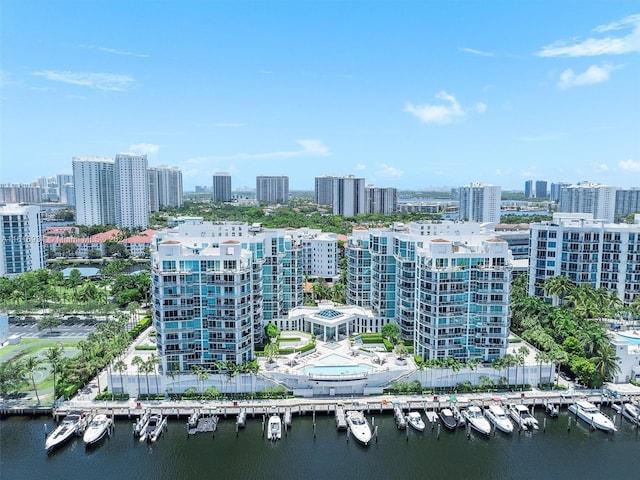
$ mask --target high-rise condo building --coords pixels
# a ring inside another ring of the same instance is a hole
[[[557,183],[551,183],[550,192],[550,200],[554,202],[559,203],[560,202],[561,192],[563,188],[568,187],[572,184],[567,183],[559,182]]]
[[[153,167],[149,167],[147,171],[148,182],[149,212],[155,212],[165,208],[174,208],[181,207],[183,203],[183,196],[182,173],[177,167],[170,167],[163,165]]]
[[[147,159],[146,155],[122,154],[116,154],[114,168],[114,178],[116,223],[117,227],[136,228],[145,228],[148,224],[148,188]]]
[[[333,199],[334,184],[335,180],[340,177],[327,175],[323,175],[321,176],[315,177],[315,203],[318,205],[332,205],[334,198]]]
[[[333,214],[348,217],[352,217],[361,213],[366,213],[367,209],[365,191],[365,178],[357,178],[353,175],[348,175],[343,177],[335,177],[333,187]]]
[[[8,204],[0,206],[0,276],[7,276],[45,268],[44,238],[42,228],[42,215],[40,206],[28,205]]]
[[[620,189],[616,191],[615,211],[615,215],[622,217],[625,217],[631,214],[640,213],[640,188],[634,188],[630,189]]]
[[[615,217],[616,199],[616,195],[617,187],[588,182],[581,182],[561,189],[559,208],[559,212],[566,213],[583,213],[592,214],[594,219],[604,220],[607,222],[613,222]]]
[[[366,213],[371,213],[388,215],[396,212],[398,208],[397,201],[397,189],[392,187],[377,187],[370,185],[365,188]]]
[[[501,187],[492,185],[477,183],[473,183],[459,188],[459,219],[475,222],[488,222],[499,223],[500,219],[501,199]]]
[[[83,156],[81,157],[74,157],[72,161],[74,181],[76,216],[76,222],[81,225],[113,225],[116,221],[115,215],[114,164],[113,159],[93,156]]]
[[[567,276],[575,285],[590,284],[596,289],[601,288],[617,292],[618,296],[624,303],[629,304],[640,294],[640,215],[635,216],[635,224],[616,224],[593,218],[592,214],[575,214],[555,213],[552,221],[530,224],[530,242],[528,294],[545,297],[543,284],[546,280],[560,275]]]
[[[42,189],[39,184],[35,183],[31,184],[0,184],[0,203],[28,203],[33,204],[42,203],[43,199],[42,194]]]
[[[215,203],[230,202],[232,199],[232,193],[231,174],[224,172],[217,172],[213,174],[212,197],[212,201]]]
[[[256,197],[257,201],[272,204],[277,204],[275,203],[285,204],[289,202],[289,176],[256,176]]]

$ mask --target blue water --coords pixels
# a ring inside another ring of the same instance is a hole
[[[305,373],[321,375],[345,375],[363,373],[371,371],[372,369],[371,367],[364,365],[336,365],[326,366],[316,365],[314,366],[308,366],[303,369]]]
[[[631,345],[640,345],[640,338],[638,338],[626,335],[623,333],[618,332],[616,335],[627,341]]]

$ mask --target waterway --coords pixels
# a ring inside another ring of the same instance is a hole
[[[292,428],[276,443],[269,442],[262,436],[262,416],[248,417],[246,427],[236,434],[234,418],[222,418],[216,434],[203,434],[187,437],[185,419],[172,419],[164,437],[151,444],[134,441],[131,431],[132,420],[117,420],[114,434],[92,449],[86,450],[80,437],[48,455],[44,449],[44,423],[51,430],[53,423],[50,417],[13,417],[0,421],[0,476],[1,480],[98,478],[102,480],[145,479],[313,479],[553,479],[558,478],[603,479],[637,479],[639,470],[640,432],[628,422],[617,417],[618,432],[612,435],[590,429],[572,415],[571,429],[567,428],[570,414],[565,408],[558,419],[546,419],[546,431],[542,430],[545,414],[538,408],[536,413],[541,430],[505,435],[499,432],[485,439],[472,431],[469,436],[463,428],[453,432],[428,426],[424,432],[397,430],[392,415],[369,412],[379,430],[378,440],[367,447],[361,446],[352,438],[348,441],[346,432],[336,430],[333,416],[316,415],[315,436],[313,416],[294,416]],[[615,414],[607,408],[602,408],[606,413]]]

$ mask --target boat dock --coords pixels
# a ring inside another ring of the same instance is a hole
[[[188,435],[194,435],[198,433],[214,433],[216,432],[219,419],[217,416],[200,416],[197,421],[197,424],[194,426],[188,426]]]
[[[345,409],[343,405],[337,405],[335,410],[335,414],[336,428],[339,430],[346,430],[348,427],[346,420]]]

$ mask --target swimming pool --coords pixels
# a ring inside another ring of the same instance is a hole
[[[304,372],[308,374],[323,375],[335,376],[359,374],[366,373],[372,370],[372,367],[364,365],[359,365],[317,365],[304,367]]]
[[[303,371],[308,374],[327,375],[345,375],[360,374],[368,372],[372,370],[372,367],[355,363],[353,360],[338,354],[333,353],[318,359],[315,365],[311,365],[304,367]]]
[[[640,345],[640,333],[639,333],[635,331],[633,332],[617,332],[616,335],[620,337],[624,340],[628,341],[630,345]]]

